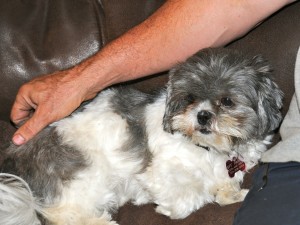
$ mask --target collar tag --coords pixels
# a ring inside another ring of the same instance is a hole
[[[245,171],[246,167],[245,162],[241,161],[239,158],[235,157],[233,157],[232,160],[227,160],[226,163],[226,169],[227,167],[229,177],[234,177],[236,172],[241,171]]]

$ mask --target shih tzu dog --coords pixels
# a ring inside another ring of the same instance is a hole
[[[175,219],[184,218],[207,203],[215,202],[224,205],[243,200],[248,190],[241,189],[240,184],[246,171],[254,166],[259,160],[271,138],[272,131],[277,128],[281,120],[282,93],[270,77],[270,66],[261,56],[250,57],[229,49],[204,49],[170,71],[167,87],[156,94],[148,94],[124,87],[108,89],[102,92],[93,100],[76,111],[70,116],[49,126],[26,144],[19,147],[12,145],[2,153],[6,159],[1,167],[0,186],[0,224],[5,225],[25,224],[82,225],[103,225],[116,224],[109,216],[126,202],[131,201],[135,204],[155,203],[157,212]]]

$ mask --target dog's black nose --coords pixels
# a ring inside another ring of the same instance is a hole
[[[198,123],[201,125],[207,125],[208,121],[211,119],[212,115],[212,113],[208,111],[204,110],[203,110],[199,112],[198,111],[197,120],[198,118]]]

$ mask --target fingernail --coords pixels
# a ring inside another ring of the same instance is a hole
[[[25,143],[25,139],[22,135],[18,134],[17,134],[15,135],[14,135],[12,140],[15,145],[21,145]]]

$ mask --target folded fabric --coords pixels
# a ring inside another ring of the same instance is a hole
[[[284,119],[280,129],[280,134],[282,139],[279,143],[269,150],[264,153],[262,157],[262,162],[286,162],[293,161],[300,162],[300,49],[299,47],[295,67],[295,72],[294,76],[295,82],[295,93],[292,99],[289,110],[287,114]]]

